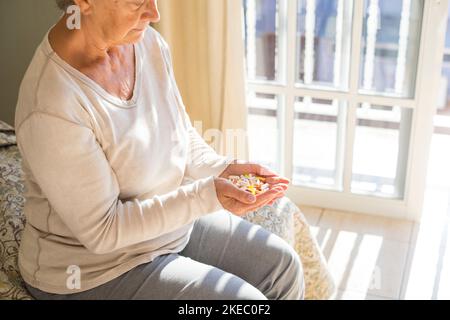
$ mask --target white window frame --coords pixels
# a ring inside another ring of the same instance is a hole
[[[297,19],[297,0],[279,0],[279,16],[288,19],[278,19],[278,42],[278,69],[280,78],[278,83],[271,82],[247,81],[247,89],[251,92],[274,94],[282,97],[279,111],[282,131],[279,138],[280,152],[280,172],[287,177],[292,177],[293,169],[294,105],[296,97],[310,97],[329,100],[340,99],[348,102],[345,131],[338,134],[345,134],[345,151],[342,163],[336,163],[343,166],[343,192],[299,186],[291,186],[287,194],[295,203],[321,207],[418,221],[421,217],[424,195],[429,150],[433,129],[433,116],[436,110],[447,20],[448,0],[425,0],[421,33],[415,97],[410,99],[360,93],[361,44],[364,16],[364,0],[355,0],[353,6],[352,43],[351,48],[350,83],[348,92],[330,89],[317,89],[296,85],[296,41],[290,39],[296,39]],[[351,193],[354,139],[357,119],[356,111],[358,106],[365,103],[414,109],[409,142],[408,154],[399,154],[399,158],[404,157],[408,159],[406,171],[404,196],[402,200],[390,199]],[[307,0],[309,5],[313,6],[316,0]],[[397,79],[399,83],[403,79]]]

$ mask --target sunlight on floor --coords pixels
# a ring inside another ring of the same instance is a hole
[[[450,160],[450,136],[435,134],[433,138],[431,157],[429,166],[427,186],[422,223],[414,228],[407,271],[405,279],[405,289],[402,298],[409,299],[450,299],[450,274],[449,255],[450,245],[448,236],[450,192],[450,171],[448,167]]]
[[[367,235],[365,236],[355,233],[342,231],[338,233],[336,241],[333,247],[328,260],[335,278],[338,287],[346,290],[348,289],[361,292],[366,292],[375,289],[381,289],[379,274],[377,263],[378,257],[382,244],[382,238],[380,237]]]
[[[301,207],[322,250],[338,287],[334,299],[450,299],[450,240],[449,233],[450,213],[449,209],[450,203],[450,136],[435,134],[433,137],[422,223],[418,223],[330,210],[301,206]]]

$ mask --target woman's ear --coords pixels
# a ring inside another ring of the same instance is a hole
[[[88,15],[92,12],[93,2],[96,0],[73,0],[73,1],[80,9],[80,13],[83,15]]]

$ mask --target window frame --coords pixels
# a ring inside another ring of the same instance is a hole
[[[414,220],[420,219],[424,196],[429,147],[433,130],[433,116],[437,108],[438,86],[441,69],[447,20],[448,0],[425,0],[419,49],[418,64],[414,94],[414,98],[407,98],[363,93],[360,89],[360,70],[362,62],[362,40],[364,17],[364,1],[353,1],[353,9],[351,41],[351,59],[348,91],[324,88],[309,88],[297,85],[296,78],[296,42],[288,39],[296,39],[297,29],[297,0],[279,0],[279,17],[288,17],[284,19],[278,18],[278,66],[279,82],[247,81],[247,92],[253,92],[278,95],[283,103],[279,108],[279,119],[282,130],[279,135],[280,157],[279,169],[281,174],[292,178],[293,170],[294,121],[294,102],[297,97],[309,97],[329,100],[338,99],[347,101],[347,116],[344,130],[339,130],[338,141],[345,141],[343,160],[341,164],[343,172],[343,191],[336,191],[304,186],[291,186],[287,194],[296,203],[346,211],[354,211],[362,213]],[[389,199],[366,195],[351,193],[353,166],[353,156],[355,132],[357,124],[357,107],[364,103],[387,106],[394,106],[413,109],[413,113],[409,143],[400,145],[399,157],[407,157],[404,197],[400,199]]]

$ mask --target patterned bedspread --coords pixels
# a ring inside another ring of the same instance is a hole
[[[18,270],[17,263],[18,250],[21,234],[25,224],[25,219],[22,213],[24,201],[23,194],[24,190],[24,186],[21,169],[21,158],[17,147],[15,143],[14,129],[0,121],[0,299],[31,299],[23,285],[23,281]]]
[[[16,145],[14,129],[0,120],[0,299],[32,299],[24,287],[17,264],[18,251],[22,231],[26,222],[22,211],[24,203],[24,185],[20,154]],[[309,226],[300,210],[287,197],[279,200],[272,206],[267,206],[247,215],[245,219],[260,225],[283,238],[295,248],[302,261],[306,284],[306,299],[329,299],[334,292],[335,288],[333,281],[327,268],[325,260],[315,239],[311,234]]]

